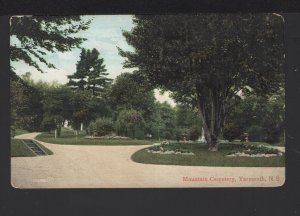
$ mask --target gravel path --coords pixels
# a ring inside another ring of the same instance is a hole
[[[12,185],[17,188],[129,188],[133,188],[180,187],[236,187],[279,186],[284,183],[285,175],[285,168],[279,167],[274,168],[270,167],[261,167],[257,168],[247,167],[211,167],[189,166],[155,165],[134,163],[130,158],[133,153],[148,146],[96,146],[62,145],[39,142],[53,151],[55,155],[32,157],[11,157]],[[17,138],[32,139],[39,133],[31,133],[18,136]]]

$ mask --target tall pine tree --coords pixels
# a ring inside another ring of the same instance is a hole
[[[107,86],[111,83],[111,79],[106,77],[108,74],[104,64],[104,59],[100,57],[99,51],[95,49],[89,50],[82,49],[80,56],[80,60],[77,63],[76,68],[76,72],[72,75],[68,76],[69,80],[68,84],[72,89],[85,90],[90,90],[93,96],[99,96]]]

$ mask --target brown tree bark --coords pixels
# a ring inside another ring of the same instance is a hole
[[[218,91],[217,89],[210,89],[209,92],[209,96],[207,101],[199,92],[201,91],[198,91],[198,100],[197,102],[198,114],[202,121],[204,131],[204,135],[208,145],[209,150],[212,151],[218,151],[219,143],[220,145],[219,139],[221,134],[224,121],[225,114],[224,109],[224,102],[226,101],[223,101],[221,96],[219,96]]]

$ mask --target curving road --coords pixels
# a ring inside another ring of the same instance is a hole
[[[12,157],[11,162],[12,186],[18,188],[145,188],[168,187],[236,187],[279,186],[283,184],[285,179],[285,168],[279,167],[261,167],[257,168],[245,167],[211,167],[189,166],[156,165],[135,163],[130,158],[133,153],[148,146],[96,146],[62,145],[39,142],[53,151],[55,155],[32,157]],[[31,133],[18,136],[17,138],[32,139],[39,133]]]

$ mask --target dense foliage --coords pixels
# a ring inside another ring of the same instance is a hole
[[[15,129],[21,128],[29,131],[33,131],[38,130],[41,123],[43,117],[42,110],[42,104],[41,102],[42,98],[42,93],[12,72],[10,87],[11,91],[10,103],[11,107],[11,123],[12,135],[14,135]]]
[[[43,108],[44,114],[43,125],[45,129],[47,128],[48,130],[55,129],[57,130],[57,136],[60,136],[61,132],[61,128],[66,120],[71,118],[71,114],[72,114],[71,110],[70,101],[71,92],[67,87],[63,86],[58,86],[60,87],[50,89],[45,92],[45,95],[43,101]]]
[[[225,123],[224,137],[230,140],[236,139],[240,139],[244,132],[249,133],[249,139],[252,141],[263,141],[267,142],[272,143],[283,141],[284,131],[285,107],[284,98],[285,94],[283,89],[280,90],[268,98],[262,97],[250,96],[246,97],[242,100],[234,107],[232,109],[227,118],[226,125]]]
[[[273,14],[201,14],[197,15],[183,15],[135,16],[134,21],[135,26],[131,32],[123,32],[128,44],[134,47],[134,52],[119,50],[119,54],[125,58],[124,67],[133,68],[138,68],[139,72],[143,74],[146,80],[153,85],[173,92],[173,98],[178,102],[186,103],[193,108],[197,109],[202,121],[206,139],[211,150],[217,150],[224,124],[225,118],[238,92],[252,90],[252,94],[260,94],[264,95],[273,93],[281,87],[284,81],[283,64],[283,23],[281,17]]]

